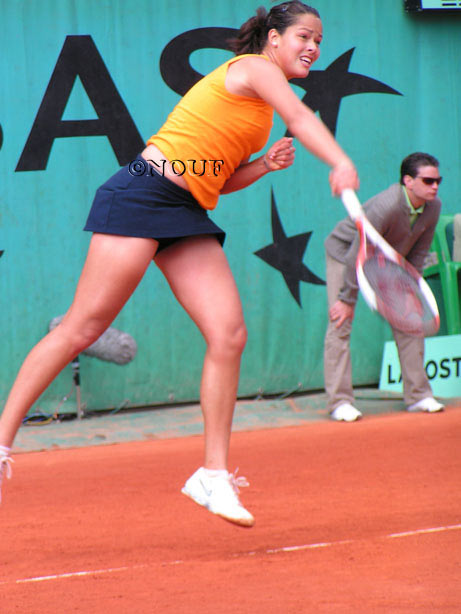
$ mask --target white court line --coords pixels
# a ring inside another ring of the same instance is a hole
[[[12,581],[0,581],[0,585],[9,584],[19,584],[40,582],[70,578],[105,574],[137,569],[145,567],[148,565],[137,565],[135,566],[126,566],[115,568],[111,568],[95,570],[89,570],[44,576],[19,579]]]
[[[60,579],[74,577],[79,577],[91,575],[96,574],[112,573],[129,570],[131,568],[126,566],[124,567],[103,569],[101,570],[92,570],[66,573],[46,576],[42,576],[30,578],[16,580],[17,584],[23,583],[40,582]]]
[[[19,584],[40,582],[87,576],[113,573],[149,567],[148,563],[143,565],[127,566],[95,570],[88,570],[44,576],[33,577],[7,581],[0,581],[0,585],[11,584]],[[364,540],[339,540],[341,541],[323,542],[293,546],[289,546],[272,549],[267,549],[259,552],[255,551],[234,554],[233,556],[237,558],[245,556],[254,556],[258,554],[273,554],[331,547],[363,541]],[[461,524],[449,525],[389,534],[382,537],[386,539],[402,538],[426,534],[437,533],[461,529]],[[159,563],[161,565],[179,565],[185,562],[181,560]]]
[[[305,550],[310,549],[314,549],[323,548],[345,544],[353,542],[355,540],[341,540],[343,541],[329,542],[324,542],[294,546],[286,547],[282,547],[275,549],[268,549],[264,552],[267,554],[274,554],[282,552],[289,552]]]
[[[452,530],[457,530],[461,529],[461,524],[454,525],[450,525],[438,527],[417,530],[398,533],[391,534],[385,537],[390,538],[397,538],[404,537],[413,536],[421,534],[434,533],[447,531]]]

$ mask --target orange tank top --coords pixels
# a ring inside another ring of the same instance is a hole
[[[232,58],[204,77],[189,90],[175,107],[160,130],[148,140],[147,144],[154,144],[173,165],[174,172],[184,177],[190,191],[204,209],[215,209],[222,186],[241,163],[253,154],[263,148],[269,137],[273,121],[273,108],[262,99],[230,94],[225,87],[225,79],[228,66],[250,54],[246,54]]]

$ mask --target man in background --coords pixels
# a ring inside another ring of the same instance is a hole
[[[362,413],[354,406],[350,353],[350,334],[358,292],[355,264],[359,247],[359,235],[354,222],[348,217],[337,224],[325,241],[326,255],[326,272],[329,318],[324,347],[324,377],[330,415],[333,420],[351,422],[362,417]],[[441,208],[437,193],[442,178],[439,173],[439,161],[427,153],[416,152],[406,157],[401,163],[400,182],[392,185],[366,202],[364,206],[365,213],[371,223],[384,238],[421,273],[424,261],[430,247]],[[439,412],[444,406],[435,400],[424,367],[424,338],[412,336],[393,329],[401,367],[405,403],[407,411]]]

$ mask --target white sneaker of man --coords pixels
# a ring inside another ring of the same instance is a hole
[[[345,402],[336,407],[330,414],[331,419],[338,421],[352,422],[356,421],[362,417],[362,414],[359,410],[349,403]]]
[[[411,412],[415,412],[419,411],[422,412],[433,413],[443,411],[444,405],[440,403],[432,397],[427,397],[407,407],[407,411]]]
[[[254,518],[242,505],[238,497],[239,487],[250,485],[244,476],[236,477],[237,470],[233,475],[224,470],[216,471],[207,470],[202,466],[189,478],[182,489],[182,493],[189,497],[198,504],[203,506],[211,512],[219,516],[228,521],[241,526],[250,527],[254,525]]]

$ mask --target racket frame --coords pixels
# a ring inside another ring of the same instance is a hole
[[[421,292],[426,300],[430,308],[434,318],[434,334],[438,330],[440,323],[440,319],[439,312],[436,300],[429,286],[420,273],[398,252],[390,245],[374,227],[367,218],[364,211],[354,190],[350,189],[345,189],[341,194],[342,201],[351,218],[355,223],[360,234],[360,247],[356,262],[356,271],[358,284],[363,295],[367,303],[372,310],[377,311],[378,307],[376,295],[365,275],[363,269],[363,264],[366,254],[368,240],[382,252],[389,260],[393,261],[410,273],[417,283]]]

